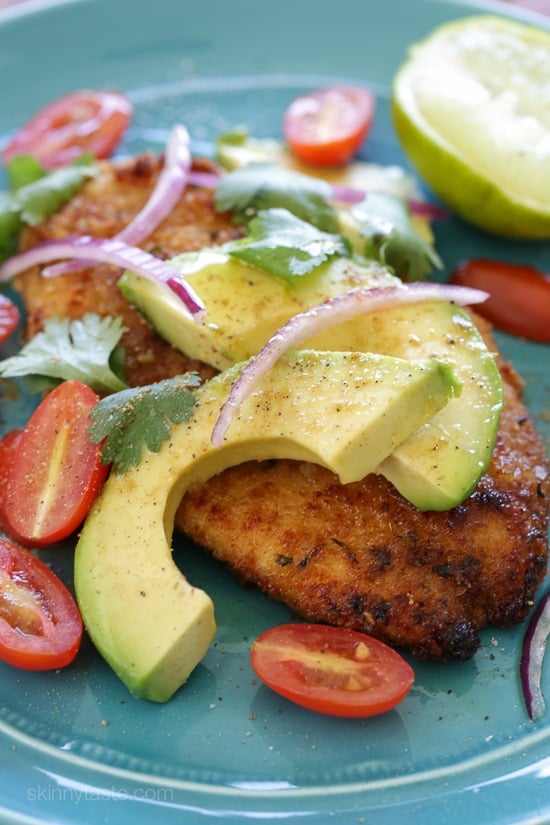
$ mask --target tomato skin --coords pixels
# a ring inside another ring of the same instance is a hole
[[[0,438],[0,527],[3,527],[3,508],[10,469],[18,449],[18,447],[23,431],[23,427],[10,431]]]
[[[295,99],[287,108],[283,117],[283,133],[292,152],[303,162],[318,166],[340,166],[349,162],[358,150],[370,132],[376,109],[376,99],[370,91],[361,87],[345,86],[333,86],[316,90]]]
[[[35,115],[16,133],[3,150],[2,157],[4,163],[8,163],[16,154],[31,154],[48,170],[69,164],[83,154],[89,153],[98,158],[108,157],[117,146],[130,122],[133,114],[132,106],[125,96],[116,92],[83,90],[68,94],[47,105]]]
[[[8,473],[2,511],[5,528],[8,535],[28,547],[38,547],[56,542],[72,534],[84,520],[110,469],[101,463],[100,453],[101,445],[92,444],[87,431],[90,424],[89,414],[99,397],[84,383],[72,380],[61,383],[46,396],[29,420],[22,433],[15,456]]]
[[[508,263],[479,258],[458,263],[451,276],[451,283],[479,288],[488,292],[490,297],[484,302],[476,306],[476,311],[500,329],[511,334],[543,343],[550,343],[550,277],[533,267],[527,265]]]
[[[20,319],[20,314],[16,305],[6,296],[0,293],[0,345],[9,338],[16,329]]]
[[[0,537],[0,659],[13,666],[29,670],[45,670],[63,667],[73,661],[79,649],[83,633],[83,624],[76,602],[67,588],[54,572],[28,550],[18,546]]]
[[[382,642],[357,631],[317,624],[287,624],[271,628],[260,635],[253,644],[250,653],[252,667],[261,680],[274,691],[297,704],[315,712],[339,717],[360,718],[381,714],[393,708],[407,695],[414,681],[414,671],[397,652]]]

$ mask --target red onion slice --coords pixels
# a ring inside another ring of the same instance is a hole
[[[189,173],[188,182],[193,185],[208,188],[215,189],[220,179],[220,174],[214,171],[210,172],[196,170],[196,171],[191,170]]]
[[[117,234],[118,239],[132,245],[136,245],[149,235],[172,210],[180,198],[188,181],[188,176],[191,164],[190,139],[187,129],[181,125],[177,124],[172,128],[166,148],[164,165],[152,194],[143,208],[125,228]]]
[[[128,225],[114,237],[130,245],[137,245],[151,234],[162,221],[172,210],[180,198],[188,182],[191,163],[190,138],[186,128],[177,123],[171,130],[165,152],[165,162],[152,193],[144,206]],[[93,261],[72,260],[62,262],[46,268],[42,274],[47,277],[53,277],[77,271],[93,263]]]
[[[20,273],[32,267],[55,260],[67,258],[110,264],[125,269],[130,269],[152,281],[164,283],[179,297],[192,315],[198,320],[204,312],[204,304],[188,284],[183,280],[174,267],[140,248],[128,244],[115,237],[111,239],[101,239],[88,236],[75,236],[57,240],[50,240],[13,256],[0,266],[0,282],[7,282]]]
[[[429,219],[440,220],[448,220],[450,212],[443,207],[419,200],[409,199],[407,202],[412,214]]]
[[[297,346],[325,329],[366,313],[397,305],[432,300],[450,301],[462,305],[477,304],[487,299],[488,294],[480,290],[469,288],[458,289],[452,285],[431,284],[420,282],[414,282],[407,285],[388,287],[360,288],[332,298],[321,304],[294,316],[272,336],[256,356],[252,358],[239,375],[222,407],[211,436],[211,442],[216,446],[220,446],[236,410],[254,390],[258,383],[288,348]]]
[[[332,184],[332,193],[335,200],[341,202],[342,204],[353,205],[362,202],[368,194],[365,191],[349,186],[337,184]]]
[[[527,711],[531,720],[536,721],[545,714],[545,702],[542,691],[541,684],[542,670],[547,641],[550,631],[550,591],[543,597],[532,616],[527,628],[523,641],[520,666],[520,675],[522,690]]]

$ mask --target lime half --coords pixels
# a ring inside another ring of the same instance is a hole
[[[466,220],[490,232],[516,239],[550,239],[550,31],[492,15],[481,15],[461,19],[438,27],[425,40],[412,46],[407,60],[395,76],[392,92],[392,112],[396,131],[404,150],[422,178],[440,198]]]

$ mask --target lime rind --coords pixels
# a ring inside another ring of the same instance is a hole
[[[392,92],[392,113],[397,134],[405,151],[421,176],[437,195],[467,221],[496,234],[519,239],[544,239],[550,237],[550,202],[547,186],[550,175],[550,31],[489,15],[462,19],[439,27],[423,41],[413,46],[408,59],[395,76]]]

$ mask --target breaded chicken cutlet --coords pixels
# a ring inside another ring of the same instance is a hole
[[[361,629],[425,659],[468,659],[479,646],[479,630],[486,625],[508,626],[523,622],[546,571],[550,487],[548,458],[520,396],[522,383],[510,365],[500,362],[506,398],[492,463],[472,494],[460,506],[445,512],[421,512],[401,496],[382,476],[370,475],[358,483],[343,485],[328,471],[311,463],[280,461],[245,463],[193,488],[180,503],[176,527],[229,566],[243,583],[255,584],[273,598],[285,602],[298,617]],[[116,286],[120,271],[108,266],[99,266],[51,279],[42,278],[37,268],[16,278],[28,313],[26,336],[33,336],[50,316],[80,317],[87,312],[121,316],[127,329],[123,338],[128,382],[132,385],[146,384],[192,369],[208,379],[213,369],[193,361],[161,340],[136,310],[127,303]],[[101,171],[64,208],[35,229],[26,229],[21,243],[26,248],[44,240],[78,234],[108,237],[121,230],[145,202],[158,176],[161,160],[146,155],[130,160],[101,164]],[[189,185],[176,209],[141,246],[161,257],[226,241],[238,233],[229,215],[216,214],[211,190]],[[480,321],[480,328],[494,351],[489,329]]]

